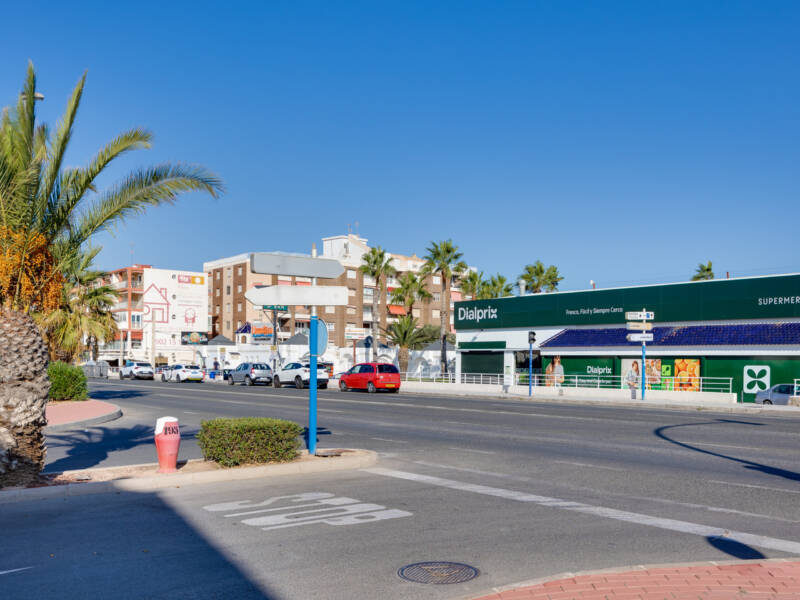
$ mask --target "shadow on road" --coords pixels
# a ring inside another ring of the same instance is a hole
[[[127,399],[141,397],[147,395],[145,392],[138,390],[94,390],[90,392],[91,399],[100,400]]]
[[[330,436],[332,433],[328,428],[319,426],[317,428],[317,438],[316,440],[318,443],[320,435],[326,435]],[[306,447],[307,449],[309,445],[309,431],[308,427],[304,427],[302,434],[302,437]]]
[[[251,580],[237,560],[235,547],[229,551],[205,536],[176,510],[176,500],[165,500],[156,493],[123,492],[119,494],[102,494],[65,499],[57,504],[41,501],[6,505],[0,519],[4,547],[15,549],[0,560],[0,570],[31,565],[34,570],[4,576],[2,580],[3,598],[112,598],[119,600],[150,598],[227,598],[241,600],[280,600],[279,596],[264,585]]]
[[[672,444],[700,453],[721,458],[743,464],[746,469],[752,470],[794,481],[800,481],[800,473],[766,465],[749,460],[735,457],[705,449],[699,448],[688,443],[675,440],[664,433],[665,431],[676,428],[703,425],[731,425],[764,426],[760,423],[730,419],[716,419],[712,421],[698,422],[664,426],[654,429],[654,434],[658,437]]]
[[[47,436],[47,447],[52,448],[67,448],[67,455],[47,465],[45,471],[47,473],[84,469],[94,467],[107,458],[111,452],[128,450],[140,445],[149,444],[153,446],[153,463],[156,459],[153,427],[148,425],[138,425],[127,428],[98,426],[85,430],[51,434]],[[193,440],[198,430],[190,429],[181,429],[181,440]]]
[[[764,559],[767,557],[757,550],[747,545],[735,540],[719,536],[709,536],[706,539],[709,544],[715,548],[735,558],[746,560],[760,559]]]

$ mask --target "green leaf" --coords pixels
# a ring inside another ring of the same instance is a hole
[[[761,379],[765,377],[767,373],[767,371],[766,369],[762,369],[757,373],[756,377],[757,379]]]
[[[755,379],[759,378],[756,373],[754,369],[750,368],[746,371],[747,376],[753,379]]]

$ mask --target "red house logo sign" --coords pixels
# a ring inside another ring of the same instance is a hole
[[[147,322],[164,323],[168,323],[169,319],[169,311],[170,305],[167,297],[166,288],[157,288],[155,284],[151,284],[144,292],[143,303],[144,307],[143,316],[143,321]]]

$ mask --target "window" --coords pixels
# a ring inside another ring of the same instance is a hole
[[[237,269],[237,275],[240,276],[242,275],[242,268],[240,265]]]
[[[433,296],[433,301],[436,302],[440,302],[441,300],[441,295],[439,292],[435,292],[431,295]]]
[[[395,373],[393,374],[399,373],[398,369],[394,365],[386,364],[379,364],[378,367],[378,373]]]
[[[412,317],[416,318],[420,318],[420,309],[416,308],[415,308],[413,309],[412,310]]]
[[[220,312],[220,305],[215,305],[215,314],[219,314]]]
[[[226,303],[225,307],[225,311],[226,313],[230,313],[231,311],[231,303]]]
[[[356,294],[356,290],[351,288],[348,288],[348,295],[354,297]]]
[[[242,304],[241,303],[237,303],[237,312],[241,312],[242,308]]]
[[[432,276],[432,283],[435,285],[440,285],[441,283],[441,277],[437,275],[433,275],[435,276]]]
[[[354,308],[348,307],[347,310],[347,315],[355,315],[356,313],[356,309]]]
[[[231,293],[231,287],[232,286],[228,285],[226,287],[226,295],[230,295]]]
[[[215,273],[215,277],[218,281],[220,278],[220,271],[216,271]]]
[[[237,320],[237,324],[236,326],[238,330],[242,325],[242,324],[241,320]],[[243,341],[244,341],[244,336],[243,339],[242,337]]]
[[[347,278],[350,279],[356,279],[356,271],[351,269],[348,269],[347,272]]]
[[[329,314],[334,313],[335,313],[335,306],[334,306],[329,305],[325,307],[325,312]]]
[[[228,329],[230,328],[230,321],[225,321],[225,328]]]
[[[131,317],[131,321],[132,327],[139,328],[142,326],[142,315],[140,314],[132,314]],[[120,314],[124,316],[124,313],[118,313],[116,314]]]
[[[440,310],[433,309],[431,315],[432,319],[440,319]]]
[[[241,293],[242,291],[242,285],[240,284],[238,285],[237,286],[237,293]]]
[[[215,288],[215,297],[219,297],[220,293],[220,288]]]
[[[374,373],[374,367],[371,365],[366,364],[361,365],[359,373]]]

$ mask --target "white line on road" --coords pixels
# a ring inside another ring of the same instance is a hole
[[[190,411],[184,411],[183,410],[184,414],[198,415],[202,414],[202,413]]]
[[[718,537],[724,534],[726,538],[748,545],[785,552],[796,555],[800,552],[800,542],[735,531],[726,532],[721,528],[677,520],[664,518],[555,498],[537,495],[519,491],[461,482],[453,480],[377,467],[363,469],[369,473],[441,487],[534,504],[641,525],[707,537]]]
[[[34,568],[31,566],[27,567],[19,568],[8,570],[0,571],[0,576],[17,572],[28,570]]]
[[[796,490],[790,490],[783,488],[772,487],[752,484],[748,484],[728,482],[719,480],[708,480],[712,483],[715,483],[733,486],[761,489],[772,491],[775,491],[793,494],[800,494],[800,491]]]
[[[343,413],[347,411],[334,409],[318,408],[318,412],[340,413]]]
[[[766,449],[752,446],[733,445],[723,444],[708,443],[702,442],[693,442],[681,441],[679,442],[688,445],[703,446],[716,447],[749,450],[753,450]]]
[[[385,441],[395,443],[403,444],[407,444],[409,442],[405,441],[397,440],[393,439],[378,437],[370,437],[370,439],[381,441]]]
[[[495,454],[495,452],[472,449],[463,448],[457,447],[449,447],[449,449],[463,452],[467,452],[485,454]]]
[[[562,464],[565,464],[582,467],[611,470],[614,471],[626,471],[629,469],[618,468],[599,465],[570,461],[555,460],[551,462]]]

